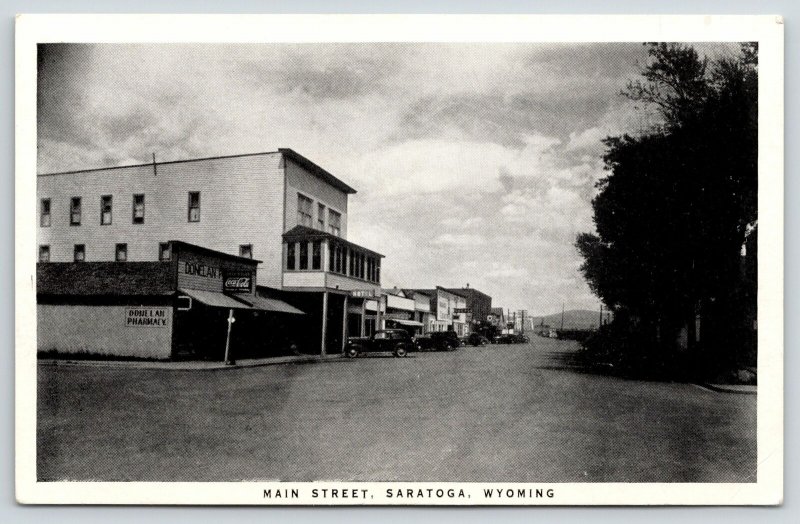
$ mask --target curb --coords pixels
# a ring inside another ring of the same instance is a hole
[[[753,385],[730,386],[724,385],[718,385],[706,383],[696,383],[695,385],[715,392],[722,393],[749,395],[757,395],[757,386]]]
[[[36,362],[39,365],[51,366],[112,368],[121,369],[143,369],[173,371],[206,371],[229,370],[290,364],[301,364],[320,363],[340,359],[343,355],[335,354],[326,356],[282,357],[277,357],[273,359],[260,359],[253,361],[244,360],[231,365],[220,362],[206,363],[189,361],[185,362],[155,361],[96,360],[40,359]]]

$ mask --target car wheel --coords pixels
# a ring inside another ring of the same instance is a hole
[[[407,351],[405,347],[403,346],[399,346],[395,348],[394,355],[397,357],[404,357],[407,355]]]
[[[455,347],[451,342],[447,342],[445,348],[446,351],[452,351],[456,348]]]
[[[357,349],[355,348],[348,348],[346,354],[347,358],[353,358],[357,357],[359,353]]]

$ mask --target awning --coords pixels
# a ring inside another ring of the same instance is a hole
[[[280,300],[250,295],[240,298],[234,298],[221,292],[190,289],[179,289],[180,293],[187,295],[200,302],[208,306],[229,309],[235,309],[276,312],[295,314],[304,314],[302,311]]]
[[[408,320],[391,319],[387,319],[387,321],[391,321],[401,325],[418,327],[422,327],[425,325],[421,322]]]

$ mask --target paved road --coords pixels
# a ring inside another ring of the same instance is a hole
[[[689,384],[634,381],[584,373],[563,364],[576,347],[573,343],[534,337],[530,344],[461,349],[451,353],[419,353],[403,359],[374,356],[326,363],[215,371],[175,371],[39,366],[38,471],[39,479],[204,481],[213,480],[282,480],[602,482],[754,482],[756,467],[756,396],[712,392]]]

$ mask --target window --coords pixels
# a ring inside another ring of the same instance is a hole
[[[118,262],[123,262],[127,261],[127,243],[117,243],[115,250],[115,260]]]
[[[318,204],[317,223],[317,229],[324,231],[325,229],[325,216],[326,206],[320,203]]]
[[[335,269],[335,246],[336,245],[331,242],[329,242],[329,271],[333,272]]]
[[[133,194],[132,221],[133,224],[143,224],[145,215],[145,194]]]
[[[85,262],[85,244],[74,244],[74,262]]]
[[[253,259],[253,255],[252,244],[245,244],[239,246],[239,255],[240,257],[249,258]]]
[[[341,236],[341,214],[333,210],[329,210],[329,232],[334,235]]]
[[[70,205],[70,225],[77,226],[81,224],[81,197],[72,197]]]
[[[298,193],[298,224],[310,227],[313,227],[313,218],[312,214],[313,204],[313,200]]]
[[[321,269],[321,241],[314,241],[312,244],[312,269],[317,270]]]
[[[108,195],[104,196],[101,196],[101,225],[110,225],[112,222],[112,196]]]
[[[200,192],[188,192],[188,222],[200,222]]]
[[[286,270],[295,270],[295,243],[292,242],[287,244],[287,257]]]
[[[381,333],[376,333],[374,337],[375,340],[383,340],[388,339],[390,338],[389,333],[385,332],[379,332]]]
[[[50,246],[48,245],[40,245],[39,248],[39,262],[49,262],[50,260]]]
[[[376,265],[375,269],[374,282],[379,284],[380,282],[380,258],[376,259]]]
[[[168,261],[171,259],[170,246],[171,245],[167,242],[163,243],[159,243],[159,261]]]
[[[299,270],[308,270],[308,242],[301,242],[299,252]]]
[[[47,199],[41,199],[40,206],[40,227],[50,227],[51,223],[51,201],[48,197]]]

